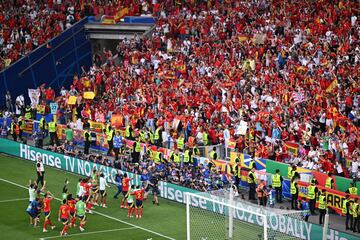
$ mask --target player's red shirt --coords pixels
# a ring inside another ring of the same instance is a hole
[[[141,190],[136,190],[134,193],[136,200],[141,200],[142,202],[144,194],[145,190],[146,189],[139,189]]]
[[[71,214],[72,213],[76,212],[75,211],[75,207],[76,201],[73,199],[67,201],[67,205],[69,206]]]
[[[53,199],[51,198],[44,198],[43,200],[43,204],[44,212],[50,212],[51,206],[50,208],[50,204]]]
[[[123,178],[122,181],[122,191],[128,191],[129,189],[131,178]]]
[[[70,211],[70,207],[66,204],[64,204],[60,206],[61,218],[67,219],[69,216]]]
[[[81,187],[82,186],[84,191],[84,195],[88,196],[90,193],[91,184],[85,183],[81,183]]]

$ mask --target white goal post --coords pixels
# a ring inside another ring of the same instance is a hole
[[[186,216],[187,236],[187,240],[193,240],[230,239],[245,239],[249,240],[268,239],[268,229],[266,215],[255,211],[250,211],[244,208],[241,208],[235,205],[232,200],[228,201],[214,198],[210,195],[206,196],[190,193],[186,193]]]

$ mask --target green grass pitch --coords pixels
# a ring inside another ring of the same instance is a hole
[[[181,240],[186,240],[186,206],[182,204],[160,198],[160,206],[152,205],[151,196],[144,203],[143,219],[127,218],[127,210],[120,208],[120,199],[113,199],[116,188],[115,184],[107,189],[107,209],[95,206],[94,214],[87,214],[87,222],[83,233],[77,228],[70,228],[66,239],[109,239],[142,240],[172,239]],[[28,191],[26,186],[30,179],[36,180],[36,170],[34,162],[0,154],[0,239],[10,240],[15,239],[35,239],[39,240],[54,239],[60,239],[59,234],[63,224],[57,221],[57,216],[60,203],[57,199],[51,202],[51,220],[56,227],[53,231],[48,227],[48,233],[42,233],[43,217],[42,213],[39,226],[35,228],[29,224],[29,217],[25,210],[28,205]],[[191,239],[202,240],[225,240],[227,233],[227,217],[205,210],[191,207]],[[46,190],[50,191],[59,199],[65,179],[69,180],[69,192],[75,195],[77,182],[81,176],[45,166]],[[242,221],[234,220],[234,239],[258,240],[262,238],[263,230],[261,226],[252,225]]]
[[[86,231],[82,232],[78,228],[70,228],[69,233],[66,239],[127,239],[131,240],[166,239],[186,239],[185,205],[162,199],[160,199],[160,206],[153,205],[150,199],[145,201],[143,218],[138,220],[134,218],[128,219],[126,209],[120,209],[120,199],[112,199],[117,188],[112,184],[108,191],[108,208],[95,207],[95,214],[87,214],[87,223],[85,227]],[[47,233],[42,233],[43,214],[41,215],[39,227],[35,228],[29,224],[29,217],[25,210],[28,204],[28,191],[26,187],[29,179],[36,179],[35,163],[4,155],[0,155],[0,239],[8,240],[13,239],[60,239],[59,234],[62,227],[61,223],[57,221],[57,214],[60,204],[58,200],[53,201],[51,207],[52,211],[51,216],[51,220],[56,226],[55,230],[48,229]],[[70,181],[69,188],[70,192],[75,196],[76,184],[80,176],[72,174],[62,171],[46,167],[45,178],[47,182],[47,190],[51,191],[56,197],[60,197],[65,178]]]

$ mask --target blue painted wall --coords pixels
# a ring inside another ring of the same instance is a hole
[[[9,89],[14,102],[17,95],[23,93],[28,104],[29,102],[27,91],[28,88],[35,88],[44,83],[58,91],[63,86],[69,86],[72,82],[72,77],[75,72],[81,73],[81,66],[84,66],[86,70],[92,65],[91,42],[86,37],[84,26],[87,22],[87,18],[84,18],[72,27],[53,39],[49,43],[50,49],[46,44],[36,49],[32,53],[16,62],[0,73],[0,105],[2,108],[5,104],[5,93]]]

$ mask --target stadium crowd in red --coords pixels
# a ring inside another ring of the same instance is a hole
[[[59,34],[64,30],[70,27],[77,21],[80,20],[81,10],[79,4],[74,3],[79,1],[70,0],[58,1],[48,0],[36,1],[32,0],[28,1],[22,0],[12,0],[10,1],[2,1],[0,5],[0,22],[1,26],[0,43],[0,55],[1,59],[0,70],[26,55],[36,48]]]
[[[175,5],[165,2],[156,5],[155,13],[159,18],[152,38],[124,40],[119,43],[116,59],[107,53],[107,66],[92,66],[89,72],[74,77],[74,82],[69,91],[62,91],[61,106],[58,114],[60,118],[70,106],[66,104],[69,95],[81,96],[84,91],[95,91],[97,100],[78,100],[77,116],[103,122],[112,114],[119,113],[135,127],[139,129],[145,126],[153,130],[167,122],[179,119],[181,124],[170,132],[175,142],[181,132],[202,144],[204,132],[208,134],[209,144],[224,143],[226,147],[235,142],[238,150],[247,152],[254,156],[273,159],[321,171],[332,171],[342,176],[347,158],[354,162],[351,172],[355,178],[360,160],[359,149],[359,95],[360,39],[359,8],[355,1],[286,1],[274,0],[249,2],[231,1],[181,1]],[[289,146],[296,149],[297,155],[290,152]],[[247,127],[246,134],[242,133],[244,122]]]

